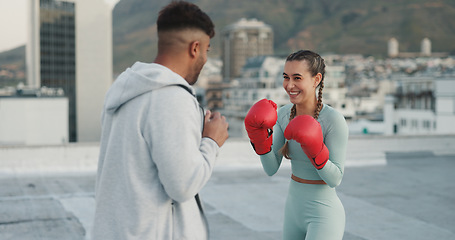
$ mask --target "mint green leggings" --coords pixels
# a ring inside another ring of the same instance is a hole
[[[345,227],[345,213],[344,208],[334,189],[326,185],[297,183],[291,179],[285,209],[285,215],[283,233],[283,240],[341,240],[343,236]]]

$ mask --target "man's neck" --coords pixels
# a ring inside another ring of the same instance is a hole
[[[154,63],[155,63],[159,64],[168,68],[182,77],[185,78],[187,75],[186,65],[182,58],[183,57],[168,55],[170,54],[158,54],[154,61]]]

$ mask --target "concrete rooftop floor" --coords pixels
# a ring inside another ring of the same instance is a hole
[[[345,240],[382,240],[455,239],[455,136],[377,137],[353,137],[349,140],[346,166],[343,183],[336,189],[346,211],[346,223]],[[39,239],[89,239],[93,219],[94,203],[94,191],[97,144],[77,144],[69,146],[0,147],[0,235],[0,239],[34,240]],[[276,175],[269,177],[263,172],[258,158],[251,149],[247,139],[229,139],[221,150],[213,176],[201,193],[211,230],[211,240],[244,239],[281,239],[284,206],[290,177],[290,165],[286,160]]]

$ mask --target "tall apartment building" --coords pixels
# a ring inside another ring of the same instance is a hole
[[[263,22],[255,19],[246,19],[242,18],[239,21],[224,28],[222,32],[222,53],[223,67],[222,69],[223,81],[229,82],[235,78],[240,76],[242,67],[244,66],[248,58],[266,55],[273,55],[273,31],[271,27]]]
[[[112,81],[112,18],[111,7],[102,0],[28,0],[29,8],[29,37],[27,45],[27,87],[37,88],[46,87],[63,89],[68,100],[69,108],[68,121],[70,142],[83,141],[98,141],[100,134],[100,115],[103,104],[104,96]]]

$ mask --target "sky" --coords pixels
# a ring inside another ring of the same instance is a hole
[[[26,24],[27,20],[27,6],[26,1],[30,0],[0,0],[0,52],[12,49],[23,45],[26,43],[27,35],[27,28]],[[120,0],[103,0],[113,6]]]

